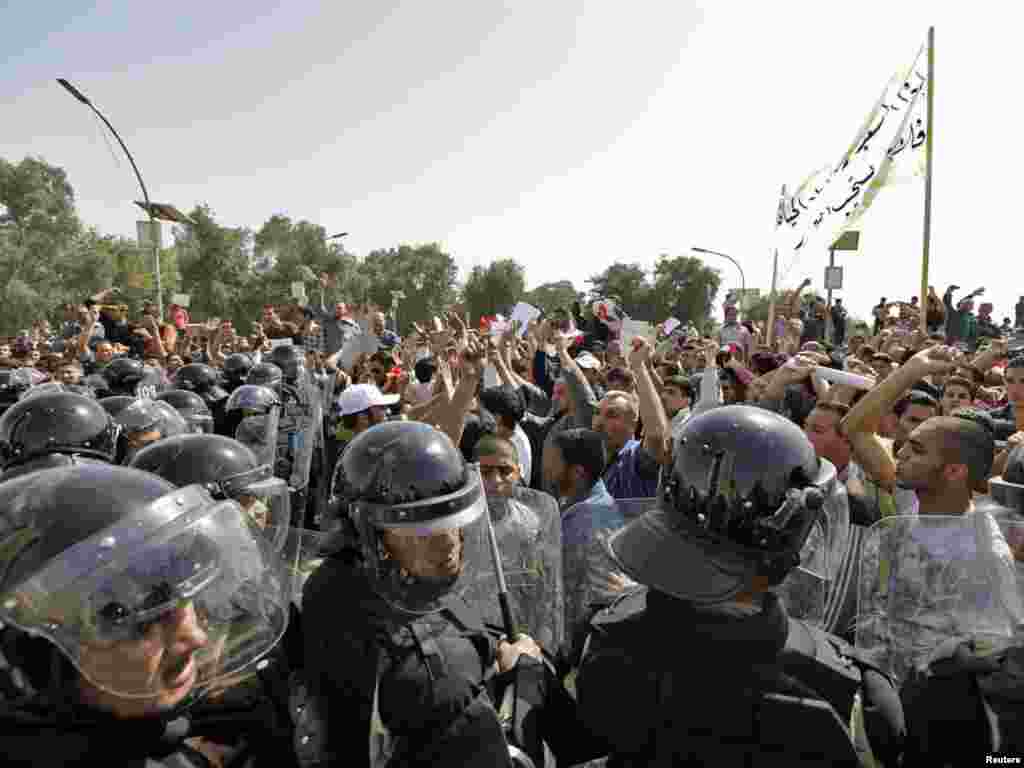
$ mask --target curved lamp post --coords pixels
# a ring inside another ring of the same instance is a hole
[[[692,247],[691,250],[698,253],[713,255],[724,258],[731,262],[737,269],[740,273],[742,294],[745,298],[745,276],[742,268],[738,262],[732,257],[724,253],[697,247]],[[741,298],[739,310],[742,311],[743,298]]]
[[[136,163],[125,143],[110,122],[91,101],[67,80],[63,78],[57,78],[57,82],[77,100],[91,109],[101,120],[116,138],[126,155],[136,176],[141,189],[150,223],[150,236],[153,240],[155,284],[159,316],[163,321],[163,305],[160,266],[159,259],[159,243],[155,236],[156,231],[154,211],[145,185]]]

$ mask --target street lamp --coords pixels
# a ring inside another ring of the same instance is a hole
[[[146,210],[150,224],[150,236],[153,241],[155,283],[159,316],[163,320],[163,309],[162,290],[159,257],[159,242],[156,236],[156,218],[154,208],[149,198],[147,190],[138,167],[126,145],[111,123],[89,99],[64,78],[57,78],[57,82],[77,100],[91,109],[101,120],[116,138],[128,158],[139,183],[143,196],[145,205],[141,206]]]
[[[745,276],[742,268],[736,260],[727,254],[707,249],[692,246],[691,250],[698,253],[713,255],[727,259],[737,268],[740,274],[741,282],[741,297],[739,310],[742,311],[742,304],[746,294],[745,281]]]

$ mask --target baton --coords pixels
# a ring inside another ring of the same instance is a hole
[[[489,508],[484,510],[487,532],[498,585],[498,598],[505,631],[508,641],[514,644],[518,639],[519,634],[515,622],[509,601],[507,585],[500,554],[490,515]]]

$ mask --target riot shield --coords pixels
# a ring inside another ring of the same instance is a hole
[[[511,607],[519,628],[547,648],[555,649],[564,639],[561,523],[556,501],[546,493],[519,487],[509,499],[488,498],[488,506],[506,580]],[[487,559],[480,564],[472,579],[467,580],[460,594],[479,611],[485,622],[501,627],[502,618],[497,597],[497,578],[492,559]]]
[[[820,626],[828,631],[834,631],[835,627],[825,626],[826,609],[830,598],[841,602],[845,593],[841,577],[841,566],[848,551],[851,533],[848,498],[842,484],[836,484],[828,493],[819,519],[812,528],[801,550],[799,563],[775,589],[789,616]]]
[[[997,519],[987,510],[977,509],[962,516],[901,516],[884,518],[869,529],[863,543],[858,586],[856,646],[867,658],[902,683],[959,642],[972,642],[979,656],[1001,650],[1011,645],[1024,620],[1024,599],[1018,571],[1018,559],[1024,559],[1024,522]]]
[[[286,480],[293,489],[302,490],[308,487],[314,451],[322,433],[322,414],[321,399],[304,368],[302,374],[294,384],[282,386],[283,406],[279,424],[279,447],[276,458],[278,476]]]
[[[293,581],[294,588],[293,599],[297,607],[301,607],[302,594],[305,583],[315,570],[322,564],[325,555],[324,546],[329,534],[302,528],[288,528],[282,551],[285,561],[290,564],[295,563],[296,575]],[[271,538],[277,538],[276,533],[270,532]]]
[[[256,456],[259,463],[275,467],[278,442],[278,434],[280,414],[280,407],[271,407],[267,414],[261,415],[245,416],[239,423],[235,433],[235,439],[250,448]]]
[[[625,575],[613,556],[607,544],[608,537],[617,530],[658,506],[658,498],[615,499],[614,505],[607,507],[573,505],[563,512],[563,560],[562,565],[564,577],[567,633],[574,634],[598,607],[608,605],[625,590],[637,584]]]

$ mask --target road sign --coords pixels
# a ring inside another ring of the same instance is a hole
[[[855,230],[850,230],[842,234],[835,242],[832,246],[830,250],[843,251],[854,251],[858,250],[859,244],[859,238],[860,232]]]
[[[825,268],[825,278],[824,282],[826,290],[841,290],[843,283],[843,267],[837,266],[830,266]]]

